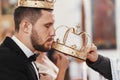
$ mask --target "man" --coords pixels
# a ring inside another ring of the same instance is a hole
[[[87,61],[86,61],[89,67],[93,68],[95,70],[101,74],[106,78],[109,80],[119,80],[120,78],[120,59],[112,60],[106,57],[104,57],[100,55],[98,55],[97,49],[95,45],[93,45],[92,48],[87,56]]]
[[[45,52],[51,49],[51,45],[53,41],[53,38],[55,34],[55,31],[53,27],[54,21],[52,13],[53,7],[53,0],[51,2],[48,0],[37,0],[21,0],[18,2],[18,6],[15,10],[14,14],[15,32],[12,38],[7,37],[1,45],[0,48],[0,80],[39,80],[39,76],[37,70],[37,69],[33,61],[35,58],[31,55],[35,55],[34,54],[33,52],[36,50],[43,52]],[[36,54],[35,56],[37,56]]]

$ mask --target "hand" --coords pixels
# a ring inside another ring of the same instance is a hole
[[[53,80],[51,76],[47,74],[40,74],[40,80]]]
[[[69,59],[67,55],[64,55],[64,54],[57,51],[55,51],[54,57],[56,61],[56,64],[59,69],[59,70],[66,71],[67,67],[68,69],[69,63]]]
[[[56,61],[56,65],[59,69],[59,72],[57,77],[56,80],[64,80],[65,75],[66,71],[67,67],[68,69],[69,61],[68,56],[64,55],[64,54],[57,51],[55,51],[54,57]]]
[[[90,50],[87,55],[87,59],[91,61],[92,62],[96,62],[98,58],[97,48],[93,43],[92,46]]]

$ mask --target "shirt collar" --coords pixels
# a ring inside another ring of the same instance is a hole
[[[13,36],[12,35],[12,40],[15,41],[15,42],[22,50],[28,58],[32,55],[34,54],[31,50],[20,41],[17,37]]]

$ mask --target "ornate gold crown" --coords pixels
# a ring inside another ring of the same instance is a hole
[[[52,45],[52,48],[57,50],[66,54],[74,57],[77,58],[84,60],[86,60],[86,56],[88,52],[86,52],[88,51],[84,52],[80,49],[86,48],[88,45],[89,47],[93,45],[92,44],[90,37],[87,33],[83,32],[78,33],[77,30],[78,29],[72,28],[74,27],[69,28],[65,26],[61,26],[56,29],[56,33],[55,40]]]
[[[39,8],[52,9],[53,9],[54,3],[56,1],[52,0],[18,0],[18,5],[16,6],[21,7],[28,7]]]

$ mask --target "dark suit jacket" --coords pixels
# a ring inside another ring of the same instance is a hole
[[[34,69],[31,63],[28,59],[26,55],[24,53],[18,46],[11,38],[7,37],[1,45],[0,48],[0,80],[38,80]]]
[[[98,55],[98,60],[96,62],[92,62],[88,60],[86,61],[88,66],[90,67],[101,74],[102,75],[109,80],[112,80],[112,74],[111,70],[110,59],[101,55]]]

